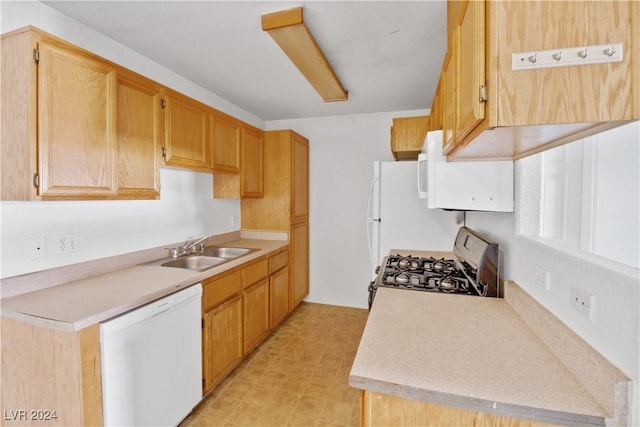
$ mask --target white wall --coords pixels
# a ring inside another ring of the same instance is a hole
[[[366,228],[366,216],[368,192],[373,173],[373,162],[377,160],[386,161],[393,160],[390,148],[390,129],[393,117],[420,115],[427,114],[428,110],[314,118],[266,122],[266,129],[292,129],[309,139],[310,144],[310,293],[307,300],[317,302],[366,308],[368,293],[367,288],[372,274],[367,245]]]
[[[239,229],[239,201],[213,199],[211,174],[163,168],[161,172],[161,200],[132,201],[0,202],[1,225],[1,247],[0,277],[8,277],[160,246],[182,241],[191,236],[196,237],[226,232]],[[55,247],[56,236],[78,234],[79,248],[77,253],[58,254]],[[46,238],[46,257],[30,261],[29,250],[29,238]],[[231,226],[231,215],[235,220],[235,226]]]
[[[516,162],[516,205],[514,214],[467,213],[467,225],[496,239],[506,252],[505,278],[513,280],[605,357],[629,376],[634,381],[632,401],[632,425],[640,425],[640,391],[638,386],[640,379],[640,270],[626,265],[537,237],[540,229],[540,202],[542,171],[542,157],[532,156]],[[626,160],[615,163],[621,168],[626,164],[628,168],[627,173],[617,170],[610,174],[620,180],[636,180],[640,163],[637,146],[640,141],[640,123],[635,122],[636,133],[631,133],[634,143],[617,146],[620,150],[606,155],[614,155]],[[581,316],[570,304],[570,290],[573,285],[579,287],[595,296],[595,321],[590,321]],[[615,193],[618,198],[638,201],[637,182],[619,182],[606,190]],[[543,267],[550,275],[550,290],[546,290],[535,283],[535,266]],[[626,231],[637,234],[639,217],[633,214],[624,220],[634,222]],[[598,135],[599,139],[620,138],[620,130],[614,130]],[[615,241],[607,242],[615,246]]]

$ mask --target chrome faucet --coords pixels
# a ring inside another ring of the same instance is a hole
[[[202,251],[204,250],[204,245],[202,242],[210,238],[210,236],[206,236],[194,241],[192,237],[190,237],[185,241],[183,245],[177,247],[165,248],[170,251],[171,257],[175,259],[182,256],[198,252],[199,250]],[[196,247],[200,244],[200,248]]]
[[[179,246],[179,251],[183,254],[194,253],[198,251],[197,245],[208,239],[209,239],[210,236],[205,236],[193,242],[191,237],[186,240],[184,244],[180,247]],[[201,245],[201,249],[203,249],[205,245]]]

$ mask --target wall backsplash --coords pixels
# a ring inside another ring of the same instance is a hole
[[[239,200],[225,200],[213,199],[211,174],[182,170],[161,168],[161,196],[159,200],[131,201],[0,202],[2,224],[0,277],[8,277],[155,247],[181,241],[191,236],[196,237],[239,230],[240,207]],[[58,254],[56,246],[58,236],[78,234],[78,252]],[[30,261],[29,238],[46,238],[46,257]],[[234,217],[234,226],[230,224]]]

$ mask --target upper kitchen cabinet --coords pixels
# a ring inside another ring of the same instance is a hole
[[[96,198],[107,198],[117,196],[117,138],[116,107],[117,75],[115,67],[99,58],[31,28],[27,28],[2,36],[2,200],[13,200]]]
[[[292,224],[308,221],[309,209],[309,144],[306,138],[290,130],[268,131],[264,133],[264,170],[263,199],[242,199],[242,226],[247,229],[289,231]]]
[[[239,129],[239,147],[238,152],[239,168],[239,172],[220,172],[214,165],[214,197],[219,198],[261,198],[263,195],[263,173],[264,163],[263,159],[264,147],[264,131],[242,123]]]
[[[617,126],[640,117],[640,59],[634,53],[640,46],[640,3],[631,1],[574,2],[570,1],[538,2],[515,1],[505,2],[449,1],[448,6],[449,38],[448,53],[458,69],[456,84],[443,93],[444,111],[455,110],[455,134],[450,146],[444,145],[449,158],[457,160],[488,158],[516,159]],[[618,43],[622,45],[622,61],[588,64],[558,66],[563,63],[580,61],[612,54]]]
[[[263,165],[264,143],[264,132],[258,129],[246,127],[242,128],[241,159],[240,184],[241,198],[261,198],[263,195]]]
[[[295,133],[292,133],[292,148],[293,152],[292,159],[292,165],[293,179],[291,193],[291,223],[294,224],[308,221],[309,213],[309,144],[307,139]]]
[[[212,168],[214,172],[225,172],[238,173],[240,169],[241,133],[241,124],[235,119],[221,115],[211,115],[211,138]]]
[[[442,75],[436,87],[436,91],[433,98],[430,114],[430,123],[429,130],[442,130],[442,83]]]
[[[449,101],[455,97],[455,92],[456,70],[457,72],[455,50],[450,50],[445,56],[441,77],[443,102],[442,113],[443,147],[444,154],[450,152],[455,145],[456,111],[454,102]],[[456,31],[453,36],[454,40],[458,37]],[[454,42],[454,47],[456,46]]]
[[[456,117],[455,126],[455,140],[461,140],[484,119],[485,81],[485,40],[484,36],[485,26],[485,3],[481,1],[469,1],[464,3],[457,26],[455,30],[453,53],[455,57],[454,63],[457,68],[455,74]]]
[[[165,165],[202,171],[210,172],[209,157],[209,108],[192,99],[173,91],[167,90],[162,103],[164,109],[165,141],[164,151]]]
[[[118,174],[118,195],[122,197],[129,196],[136,199],[153,199],[159,197],[159,155],[162,144],[162,123],[161,98],[159,89],[145,79],[130,73],[122,73],[118,74],[117,97],[117,122],[119,163]]]
[[[418,155],[421,151],[425,140],[426,134],[429,129],[430,123],[430,116],[417,116],[411,117],[393,118],[393,123],[391,129],[391,150],[395,160],[413,160],[417,159]]]

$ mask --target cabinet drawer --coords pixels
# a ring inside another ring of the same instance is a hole
[[[268,261],[269,275],[279,270],[288,264],[289,255],[288,251],[284,251],[274,256],[270,257]]]
[[[264,259],[248,266],[241,270],[242,276],[242,284],[245,288],[250,285],[267,276],[268,266],[267,260]]]
[[[204,284],[203,309],[205,312],[228,299],[232,296],[241,292],[242,286],[241,271],[237,271],[222,278],[211,281]]]

